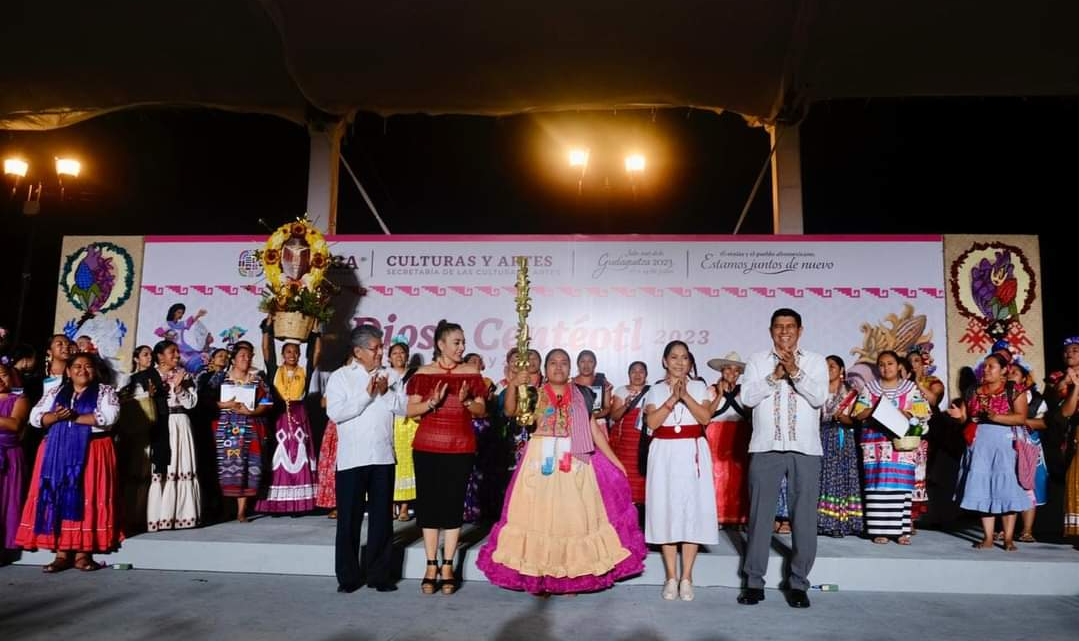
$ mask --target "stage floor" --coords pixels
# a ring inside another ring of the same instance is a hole
[[[983,551],[973,549],[970,544],[981,537],[973,529],[951,532],[920,530],[910,546],[876,545],[864,539],[818,537],[818,556],[810,578],[814,584],[838,584],[842,590],[943,593],[1079,595],[1079,551],[1068,545],[1045,543],[1019,544],[1019,552],[1007,553],[999,548]],[[127,539],[118,552],[100,557],[109,564],[130,563],[136,569],[179,570],[333,576],[333,549],[335,522],[321,515],[296,518],[259,516],[246,524],[233,521],[197,529],[143,534]],[[696,585],[734,588],[740,585],[739,570],[743,533],[723,530],[718,545],[703,547],[694,572]],[[421,579],[425,560],[419,528],[413,522],[395,522],[395,542],[401,556],[402,578]],[[463,579],[486,580],[474,565],[488,528],[466,525],[462,533]],[[779,585],[790,544],[790,535],[775,535],[767,581],[770,588]],[[640,585],[661,585],[664,578],[659,552],[654,550],[649,554],[645,573],[626,583]],[[18,564],[44,564],[52,557],[51,552],[23,553]]]

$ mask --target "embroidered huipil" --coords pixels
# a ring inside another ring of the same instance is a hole
[[[773,350],[760,351],[749,358],[744,374],[741,395],[743,405],[753,408],[752,435],[748,452],[792,451],[810,455],[822,455],[820,432],[820,408],[828,398],[828,377],[826,361],[822,355],[799,349],[796,354],[799,371],[797,376],[776,380],[773,374],[779,359]]]

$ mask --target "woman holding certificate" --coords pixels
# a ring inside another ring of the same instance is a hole
[[[878,354],[877,363],[880,379],[867,382],[856,403],[853,411],[857,419],[863,422],[862,438],[861,442],[865,484],[865,522],[867,531],[874,543],[886,544],[892,536],[899,545],[910,545],[912,529],[912,506],[916,464],[915,459],[916,451],[899,449],[895,446],[896,438],[927,429],[926,423],[930,415],[930,407],[913,381],[900,377],[899,358],[895,352],[888,350]]]
[[[218,392],[219,415],[212,425],[217,446],[218,476],[223,496],[237,498],[237,521],[247,522],[246,509],[248,499],[256,496],[260,486],[262,467],[262,442],[265,436],[265,425],[263,417],[272,407],[272,398],[258,371],[251,369],[251,362],[254,352],[253,344],[242,340],[235,345],[231,366],[216,374],[210,381],[210,389]]]
[[[597,359],[594,352],[586,349],[580,352],[577,357],[578,375],[572,380],[575,384],[589,388],[592,392],[592,407],[591,412],[594,417],[600,420],[600,427],[606,427],[606,419],[610,411],[613,387],[606,378],[604,374],[596,371]]]

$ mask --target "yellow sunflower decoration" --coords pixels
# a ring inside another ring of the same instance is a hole
[[[325,273],[331,262],[329,247],[320,231],[305,218],[281,226],[268,238],[262,254],[262,262],[269,287],[279,294],[283,293],[291,284],[293,288],[301,286],[310,291],[317,291],[325,277]],[[296,272],[286,275],[282,267],[282,260],[286,244],[293,239],[301,241],[300,246],[310,251],[309,261],[303,274]]]
[[[281,226],[269,236],[261,255],[268,288],[259,307],[270,314],[297,313],[312,317],[324,322],[333,314],[328,302],[333,288],[326,278],[326,272],[332,261],[329,247],[321,232],[305,217]]]

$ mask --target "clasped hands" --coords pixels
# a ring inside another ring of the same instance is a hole
[[[687,401],[691,399],[691,396],[688,392],[685,379],[675,379],[669,386],[671,390],[671,395],[668,400],[664,403],[668,410],[673,410],[674,406],[680,401]]]
[[[776,354],[779,360],[773,373],[773,379],[778,380],[789,377],[796,377],[800,371],[797,363],[796,356],[793,350],[786,349],[776,350]]]
[[[389,386],[387,376],[379,371],[370,376],[366,391],[369,396],[380,396],[385,394]]]

